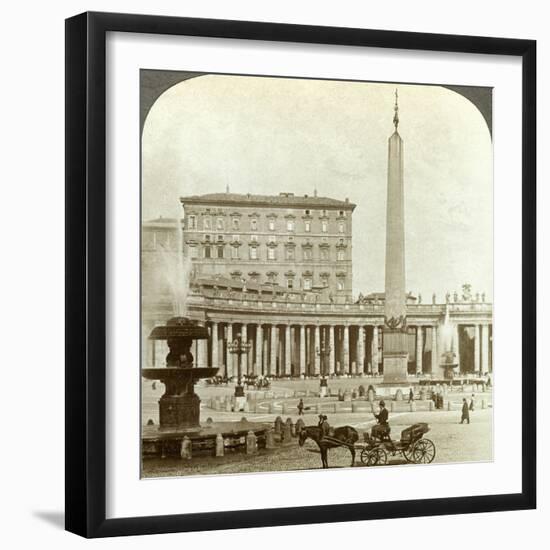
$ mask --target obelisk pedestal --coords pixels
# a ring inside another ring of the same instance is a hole
[[[404,200],[403,159],[403,142],[397,130],[399,120],[398,115],[397,94],[396,90],[394,122],[395,130],[389,139],[388,148],[388,173],[387,196],[385,284],[385,321],[383,335],[383,356],[384,384],[407,383],[408,343],[406,316],[405,265]]]
[[[384,384],[394,384],[407,383],[407,375],[408,353],[407,349],[408,339],[408,335],[400,330],[393,330],[384,328],[383,371],[384,376],[383,381]]]

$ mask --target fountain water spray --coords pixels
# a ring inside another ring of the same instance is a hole
[[[444,321],[439,330],[440,337],[439,348],[443,354],[452,351],[453,329],[453,326],[450,321],[449,316],[449,309],[450,308],[446,307]]]
[[[158,253],[158,263],[153,268],[154,272],[155,284],[161,288],[165,288],[170,295],[173,307],[173,314],[176,316],[184,316],[186,313],[186,303],[189,290],[189,284],[191,268],[191,259],[183,253],[183,225],[181,215],[181,210],[179,207],[176,211],[174,226],[167,233],[167,239],[165,244],[161,244],[157,247]]]

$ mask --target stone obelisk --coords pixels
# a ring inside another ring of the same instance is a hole
[[[399,117],[398,112],[398,97],[396,89],[393,121],[395,130],[389,139],[388,148],[387,216],[386,221],[385,295],[385,320],[383,334],[383,371],[385,384],[407,383],[408,344],[406,314],[405,269],[404,194],[403,161],[403,141],[398,132]]]

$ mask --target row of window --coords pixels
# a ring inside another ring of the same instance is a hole
[[[211,231],[209,230],[225,231],[225,219],[220,217],[214,220],[208,216],[202,218],[202,230]],[[196,215],[188,215],[186,227],[190,230],[195,230],[199,229]],[[231,230],[239,231],[244,229],[244,225],[238,217],[231,218]],[[286,231],[291,232],[296,232],[296,221],[293,219],[287,219],[285,222]],[[277,219],[269,218],[267,227],[269,231],[277,231]],[[249,231],[258,231],[258,221],[255,217],[249,220]],[[329,224],[328,220],[322,219],[320,222],[320,231],[326,233],[329,229]],[[304,220],[303,227],[304,232],[312,232],[312,220]],[[345,221],[338,221],[338,233],[345,233],[346,229],[346,225]]]
[[[231,243],[241,243],[241,236],[238,234],[233,234],[231,237]],[[280,241],[292,246],[294,242],[294,236],[288,236],[284,241]],[[204,240],[207,244],[214,241],[213,236],[209,234],[204,234]],[[277,235],[268,235],[268,243],[272,244],[277,242]],[[255,243],[259,242],[258,235],[253,234],[249,236],[251,243]],[[225,235],[217,235],[216,240],[218,242],[225,242]],[[338,246],[344,246],[345,242],[344,238],[340,238],[338,242]],[[328,244],[328,237],[322,237],[322,242],[323,246]],[[310,245],[311,243],[309,238],[307,238],[305,243],[302,243],[302,245]]]
[[[206,259],[222,259],[226,258],[225,246],[217,245],[206,245],[202,247],[202,257]],[[261,259],[259,247],[252,246],[248,248],[248,259],[253,260]],[[289,260],[296,260],[298,256],[295,249],[289,247],[284,249],[284,259]],[[330,252],[328,248],[319,248],[319,261],[330,261]],[[278,252],[276,248],[271,247],[267,247],[266,258],[274,261],[278,259]],[[312,248],[304,248],[302,251],[302,259],[306,261],[312,261],[314,258]],[[237,247],[230,247],[230,259],[241,259],[240,249]],[[190,258],[199,258],[199,246],[189,246]],[[342,249],[337,250],[337,261],[346,261],[346,250]]]

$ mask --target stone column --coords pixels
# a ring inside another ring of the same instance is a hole
[[[230,378],[234,376],[233,365],[233,354],[229,353],[229,349],[227,346],[226,355],[226,361],[227,377]],[[231,323],[228,323],[227,328],[227,335],[226,339],[228,344],[233,341],[233,327]]]
[[[454,326],[453,338],[452,345],[453,352],[455,353],[455,360],[458,364],[458,372],[462,372],[462,370],[460,362],[460,356],[459,333],[459,325],[457,322]]]
[[[277,362],[276,364],[277,354],[277,344],[278,346],[277,337],[277,325],[271,325],[271,351],[270,364],[269,373],[274,375],[276,372]]]
[[[306,371],[306,329],[305,325],[300,325],[300,341],[299,345],[300,355],[299,364],[300,362],[299,369],[300,375],[305,375]]]
[[[212,360],[212,368],[219,368],[219,360],[218,353],[219,349],[218,344],[218,322],[212,322],[211,329],[211,346],[212,354],[211,352]]]
[[[474,327],[474,369],[476,373],[480,372],[480,325],[476,324]]]
[[[291,366],[293,365],[294,367],[289,374],[293,377],[297,377],[299,374],[299,359],[298,355],[299,351],[298,343],[298,338],[299,328],[296,326],[291,326]]]
[[[256,348],[256,353],[255,366],[253,374],[258,375],[262,373],[262,363],[263,341],[263,334],[262,325],[258,323],[256,331],[256,342],[255,340]]]
[[[363,374],[364,370],[365,348],[365,334],[363,326],[358,326],[357,354],[357,374]]]
[[[243,353],[241,357],[241,372],[243,377],[248,373],[249,353]],[[243,344],[246,344],[248,340],[247,324],[243,323],[241,330],[241,340]]]
[[[416,331],[416,374],[422,374],[423,370],[423,331],[422,326],[417,326]]]
[[[197,348],[198,356],[196,364],[200,368],[206,368],[208,365],[208,339],[202,339],[197,341]]]
[[[292,374],[291,367],[291,327],[289,323],[285,328],[285,357],[282,372],[287,375]]]
[[[269,333],[269,329],[267,326],[262,332],[262,339],[265,340],[265,345],[262,341],[263,351],[263,362],[261,371],[260,371],[262,375],[267,375],[269,372],[269,361],[270,351],[268,343]]]
[[[437,345],[438,339],[437,330],[437,325],[432,326],[432,335],[431,346],[432,350],[431,355],[431,373],[434,374],[438,373],[439,359],[439,354]]]
[[[329,325],[329,344],[330,348],[329,361],[328,370],[329,374],[334,374],[335,370],[335,329],[334,325]]]
[[[317,351],[320,347],[320,329],[319,325],[316,325],[314,331],[314,374],[320,374],[320,357]]]
[[[343,331],[343,369],[346,374],[350,374],[350,357],[349,334],[349,326],[344,324]]]
[[[482,373],[485,374],[489,372],[489,327],[486,323],[481,326],[481,365]]]
[[[379,330],[377,324],[373,328],[372,354],[372,372],[375,376],[379,374]]]

